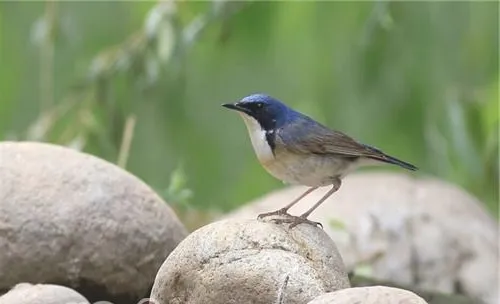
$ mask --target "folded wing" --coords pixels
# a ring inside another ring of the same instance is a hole
[[[417,170],[415,166],[390,156],[375,148],[358,142],[344,133],[338,131],[334,131],[316,122],[308,117],[300,117],[287,124],[277,131],[275,140],[277,145],[291,153],[304,154],[332,155],[343,156],[347,158],[356,157],[364,157],[388,163],[395,164],[410,170]]]

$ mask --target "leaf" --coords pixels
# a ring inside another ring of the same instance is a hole
[[[328,224],[332,229],[336,230],[340,230],[344,231],[347,230],[345,223],[340,220],[332,218],[328,220]]]

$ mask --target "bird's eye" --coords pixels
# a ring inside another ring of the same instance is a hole
[[[260,102],[256,104],[257,108],[262,108],[263,107],[263,103]]]

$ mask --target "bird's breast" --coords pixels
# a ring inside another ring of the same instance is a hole
[[[274,161],[274,156],[273,151],[267,140],[266,135],[266,131],[262,129],[259,123],[253,118],[243,113],[241,115],[244,121],[247,128],[252,145],[257,156],[262,165],[266,167],[266,164]]]

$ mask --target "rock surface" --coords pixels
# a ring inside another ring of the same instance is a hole
[[[410,291],[418,295],[425,300],[430,304],[483,304],[485,303],[477,298],[473,298],[469,296],[462,294],[453,294],[436,291],[420,289],[413,286],[406,286],[393,283],[395,282],[377,280],[375,279],[354,274],[350,276],[350,282],[352,287],[386,286]]]
[[[384,172],[359,172],[346,177],[340,190],[323,203],[310,217],[311,220],[322,222],[326,231],[336,243],[349,271],[361,264],[368,264],[365,270],[376,279],[387,280],[408,286],[449,293],[464,293],[475,298],[481,298],[488,303],[497,304],[498,294],[498,225],[483,208],[479,201],[464,191],[453,185],[436,179],[428,178],[417,179],[404,174]],[[284,190],[274,192],[252,202],[227,216],[231,218],[254,218],[257,214],[281,208],[305,191],[305,187],[291,187]],[[327,189],[325,188],[312,193],[291,210],[291,214],[300,214],[319,200]]]
[[[26,142],[22,143],[4,142],[0,144],[0,284],[0,289],[5,291],[19,282],[55,282],[76,289],[91,301],[106,300],[121,303],[133,303],[148,294],[157,270],[166,257],[187,234],[183,226],[166,203],[145,184],[137,178],[114,165],[90,155],[54,145]]]
[[[321,229],[307,225],[300,225],[290,230],[286,224],[281,225],[254,220],[223,220],[200,228],[184,239],[165,261],[158,272],[151,294],[151,298],[155,304],[192,304],[244,303],[263,304],[276,303],[281,296],[283,304],[304,303],[323,293],[349,287],[349,283],[342,260],[332,240]],[[285,283],[287,275],[289,280]]]
[[[0,297],[0,304],[89,304],[88,300],[77,292],[69,288],[63,286],[47,284],[38,284],[34,285],[27,283],[19,283],[7,293]]]
[[[309,302],[308,304],[351,304],[355,303],[372,304],[426,304],[427,302],[414,293],[403,289],[383,286],[372,286],[370,287],[364,287],[350,288],[328,293],[320,296]]]

